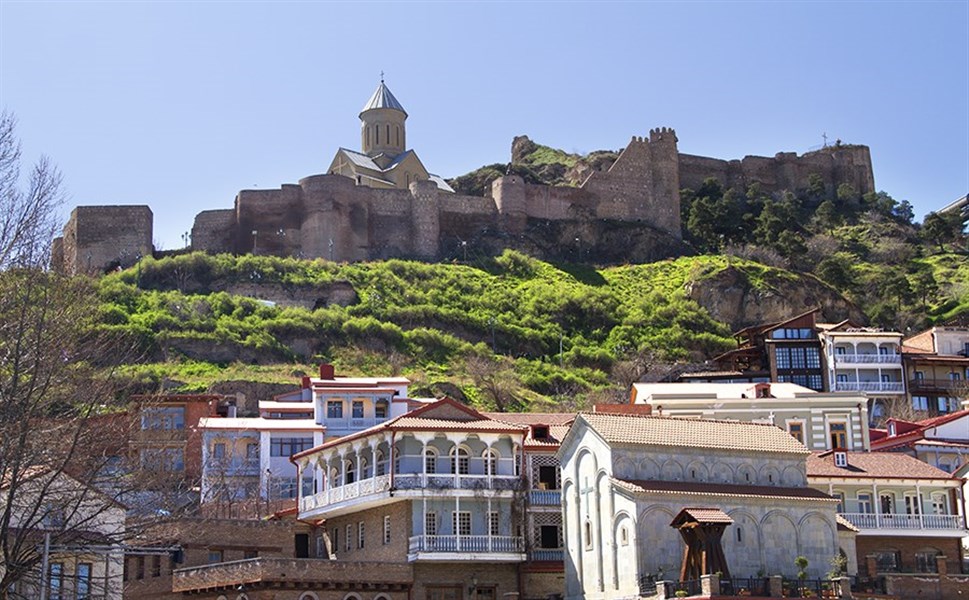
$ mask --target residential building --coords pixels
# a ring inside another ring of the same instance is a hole
[[[176,521],[161,522],[140,531],[129,543],[147,550],[157,546],[158,552],[129,553],[126,557],[124,573],[124,597],[163,600],[172,600],[183,597],[182,591],[186,588],[196,593],[207,589],[220,587],[214,577],[199,577],[215,571],[225,563],[250,565],[274,563],[290,564],[297,560],[315,557],[312,541],[318,526],[295,519],[295,508],[272,515],[266,519],[181,518]],[[247,579],[234,579],[225,586],[238,592],[239,586],[248,584]]]
[[[961,404],[969,398],[969,333],[969,322],[953,321],[947,324],[937,325],[904,339],[902,351],[906,377],[908,381],[908,395],[912,412],[918,415],[931,416],[953,412],[961,408]]]
[[[961,410],[956,412],[918,421],[908,421],[892,418],[887,421],[886,430],[873,430],[871,445],[873,451],[888,451],[905,453],[948,473],[953,473],[969,462],[969,410]]]
[[[901,354],[902,334],[877,328],[862,327],[848,321],[832,325],[820,324],[820,339],[824,354],[824,362],[827,368],[826,383],[827,389],[836,392],[859,392],[867,394],[871,420],[879,421],[906,396]]]
[[[838,553],[840,537],[836,517],[836,501],[829,495],[806,485],[806,461],[810,451],[778,427],[746,422],[604,413],[579,413],[557,452],[561,462],[566,549],[566,598],[623,598],[638,595],[640,578],[678,579],[685,550],[680,532],[670,526],[685,508],[716,516],[726,525],[721,542],[727,568],[717,568],[725,575],[748,577],[760,574],[792,574],[795,556],[803,555],[810,561],[809,576],[816,577],[827,570],[830,558]]]
[[[125,534],[125,507],[106,494],[64,472],[36,466],[21,475],[12,486],[10,477],[0,485],[0,513],[9,517],[8,535],[0,555],[0,579],[9,570],[17,571],[14,583],[1,596],[14,599],[38,598],[43,594],[50,600],[120,600],[122,596],[123,539]]]
[[[856,540],[856,558],[859,574],[871,577],[887,573],[962,573],[962,555],[961,540],[967,534],[961,487],[964,481],[903,453],[893,452],[851,452],[836,450],[812,454],[807,460],[807,478],[809,485],[838,499],[838,514],[858,529]]]
[[[782,321],[748,327],[733,334],[738,347],[713,358],[718,371],[705,380],[713,381],[726,379],[737,380],[738,375],[732,374],[738,372],[756,381],[765,379],[774,382],[793,383],[818,391],[826,391],[830,389],[826,384],[826,367],[824,363],[816,318],[820,307]],[[697,381],[688,374],[683,374],[680,379]]]
[[[156,395],[136,395],[131,397],[131,413],[135,418],[136,428],[130,446],[143,469],[172,474],[182,479],[191,487],[197,486],[202,477],[202,434],[198,426],[203,419],[218,416],[221,405],[224,414],[226,399],[220,394],[160,394]]]
[[[408,379],[400,377],[337,377],[331,364],[322,364],[319,377],[302,377],[300,388],[258,402],[259,417],[238,417],[231,408],[228,417],[205,418],[198,423],[203,439],[203,462],[202,495],[204,503],[217,503],[224,508],[219,514],[231,516],[243,514],[255,498],[267,501],[295,499],[300,485],[312,491],[312,472],[300,481],[289,456],[323,444],[327,440],[351,434],[405,413],[421,401],[407,398]],[[235,503],[243,512],[231,511],[228,505]]]
[[[575,413],[489,413],[482,413],[489,418],[527,427],[524,448],[524,475],[527,494],[525,498],[525,544],[527,552],[526,562],[521,565],[524,590],[529,598],[546,598],[561,594],[564,587],[564,531],[561,506],[561,472],[557,454],[561,442],[575,417]]]
[[[863,392],[819,392],[791,383],[637,383],[632,386],[630,404],[648,406],[652,414],[659,415],[745,421],[774,425],[786,431],[810,449],[819,451],[836,447],[858,450],[868,449],[869,440],[867,402]]]
[[[492,419],[447,397],[360,432],[333,440],[292,457],[301,472],[314,472],[317,493],[300,493],[298,517],[302,520],[325,520],[326,530],[321,542],[332,560],[339,562],[380,562],[371,569],[378,574],[386,565],[413,567],[413,598],[460,600],[467,593],[476,600],[492,600],[520,591],[520,567],[527,559],[524,535],[526,496],[522,469],[528,426]]]

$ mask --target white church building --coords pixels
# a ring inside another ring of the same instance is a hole
[[[818,577],[830,568],[830,560],[840,552],[835,498],[807,486],[806,463],[810,451],[786,432],[774,426],[750,423],[622,414],[580,413],[563,441],[558,454],[562,467],[562,497],[566,536],[566,598],[611,599],[638,595],[640,577],[678,580],[684,553],[684,541],[671,523],[684,508],[718,509],[733,519],[721,538],[729,575],[746,578],[760,574],[795,576],[795,557],[802,555],[809,559],[808,577]]]

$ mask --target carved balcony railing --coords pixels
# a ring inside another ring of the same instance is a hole
[[[839,381],[835,383],[835,391],[850,391],[873,392],[900,393],[904,392],[904,382],[879,382],[875,381],[867,382],[847,382]]]
[[[513,553],[518,554],[524,552],[524,539],[519,536],[456,535],[418,535],[409,538],[409,554],[422,553]]]
[[[529,495],[530,504],[534,506],[561,506],[561,490],[530,490]]]
[[[870,353],[866,354],[835,354],[835,364],[901,364],[901,355],[897,354],[883,354]]]
[[[842,513],[843,517],[860,529],[913,529],[960,530],[965,529],[963,518],[958,515],[944,515],[930,514],[920,515],[898,514],[858,513]]]

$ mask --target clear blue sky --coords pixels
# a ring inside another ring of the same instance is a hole
[[[385,71],[387,83],[408,112],[408,141],[431,171],[450,178],[488,163],[509,161],[511,139],[519,134],[572,152],[622,148],[630,138],[662,125],[676,128],[681,152],[725,158],[807,151],[828,139],[870,145],[877,188],[914,204],[918,219],[969,191],[969,2],[521,3],[15,2],[0,0],[0,107],[16,114],[27,160],[47,154],[64,172],[69,208],[90,204],[149,204],[155,214],[155,238],[165,249],[180,247],[197,211],[231,207],[239,189],[276,187],[325,170],[338,146],[359,147],[358,113]]]

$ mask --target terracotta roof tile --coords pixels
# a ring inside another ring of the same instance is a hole
[[[836,501],[832,497],[816,489],[807,487],[783,487],[725,484],[710,482],[686,482],[647,480],[627,480],[612,478],[613,482],[622,488],[635,493],[657,493],[692,494],[708,496],[751,497],[783,499],[807,499]]]
[[[849,531],[858,532],[861,530],[845,518],[840,514],[836,514],[836,522],[839,529],[844,529]]]
[[[736,421],[726,421],[658,416],[619,415],[604,413],[581,413],[581,417],[609,443],[640,444],[644,445],[707,448],[746,451],[809,454],[808,450],[792,436],[775,426]]]
[[[836,467],[832,451],[809,455],[807,462],[807,477],[839,477],[911,479],[954,479],[950,474],[906,454],[895,452],[847,452],[848,467]]]
[[[731,524],[735,521],[719,508],[684,508],[673,522],[680,520],[680,516],[688,516],[695,521],[701,523],[722,523]]]

